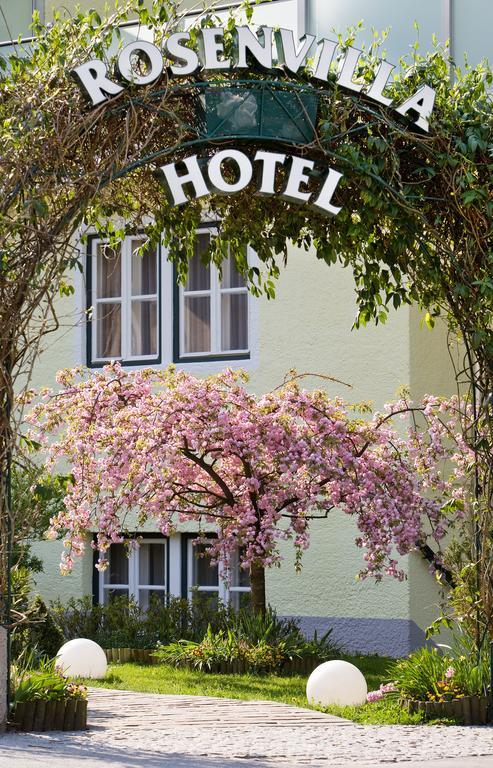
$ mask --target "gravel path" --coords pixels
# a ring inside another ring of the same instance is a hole
[[[493,768],[493,727],[360,726],[341,719],[315,712],[272,702],[250,702],[202,697],[156,695],[94,689],[90,692],[89,731],[76,733],[7,734],[0,737],[0,768],[112,768],[118,766],[126,768],[215,768],[291,768],[331,768],[335,766],[361,768],[404,763],[403,768],[426,766],[432,768]]]

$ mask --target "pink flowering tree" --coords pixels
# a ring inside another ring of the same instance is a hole
[[[62,511],[51,520],[50,537],[64,536],[61,571],[70,571],[75,557],[83,554],[89,532],[97,531],[98,568],[104,569],[110,544],[124,541],[128,528],[152,519],[164,536],[172,533],[180,522],[196,520],[201,530],[213,528],[218,536],[203,538],[212,561],[221,560],[227,572],[232,551],[240,551],[240,565],[250,572],[253,610],[265,611],[265,568],[280,562],[280,541],[292,540],[299,566],[302,552],[309,546],[309,521],[326,517],[336,507],[353,517],[359,532],[355,543],[363,550],[364,565],[361,576],[405,578],[395,556],[407,554],[430,537],[439,541],[465,505],[464,481],[472,457],[460,434],[453,404],[430,398],[417,409],[404,400],[387,408],[386,414],[359,413],[340,398],[331,399],[324,390],[305,391],[293,380],[267,395],[257,396],[246,390],[246,374],[230,371],[203,380],[173,369],[126,372],[116,363],[93,375],[82,369],[59,372],[60,392],[45,391],[30,417],[34,437],[45,445],[48,468],[70,465],[73,476]],[[425,418],[422,430],[414,419],[408,432],[395,426],[395,419],[421,413]],[[449,475],[444,478],[443,463],[453,458]]]

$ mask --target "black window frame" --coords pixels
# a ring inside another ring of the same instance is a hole
[[[93,340],[93,306],[92,299],[93,277],[92,265],[94,253],[94,243],[103,239],[98,235],[92,234],[87,237],[87,243],[85,263],[86,295],[85,351],[86,359],[86,366],[91,369],[101,369],[115,358],[109,358],[105,360],[93,360],[92,356]],[[163,330],[162,323],[162,246],[160,242],[157,247],[158,272],[157,277],[157,316],[158,350],[157,356],[144,357],[137,359],[116,358],[120,364],[126,367],[139,367],[157,365],[162,363]],[[140,231],[126,237],[140,237],[145,234]]]

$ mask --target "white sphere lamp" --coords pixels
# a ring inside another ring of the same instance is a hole
[[[313,671],[308,680],[306,690],[308,702],[313,705],[327,706],[329,705],[350,706],[360,705],[366,702],[367,692],[367,684],[363,675],[357,667],[350,663],[342,660],[333,660],[321,664]]]
[[[57,665],[64,677],[82,677],[96,679],[101,679],[105,677],[107,669],[107,661],[105,652],[98,644],[91,640],[82,638],[72,640],[64,644],[57,653]]]

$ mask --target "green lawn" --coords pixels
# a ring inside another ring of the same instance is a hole
[[[271,675],[221,675],[173,668],[165,664],[147,666],[130,663],[126,664],[111,664],[106,678],[102,681],[86,681],[92,686],[165,694],[199,695],[243,699],[256,699],[277,701],[303,707],[308,706],[305,694],[306,678],[298,676],[282,677]],[[326,711],[362,723],[374,724],[387,723],[411,724],[420,722],[419,715],[410,716],[400,708],[397,702],[388,700],[358,707],[330,707]],[[388,671],[393,659],[373,656],[364,657],[347,657],[347,660],[356,665],[366,677],[369,691],[378,688],[380,684],[388,679]]]

